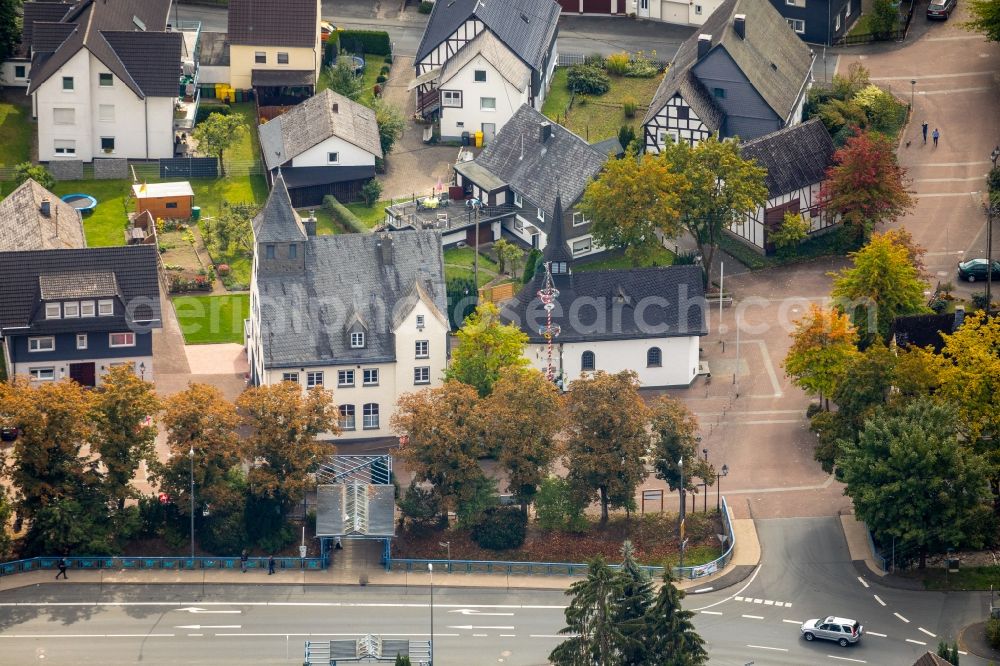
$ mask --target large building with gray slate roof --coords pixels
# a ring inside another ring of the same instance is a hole
[[[711,136],[749,140],[800,122],[807,91],[812,82],[815,54],[797,36],[768,0],[725,0],[701,27],[680,46],[653,98],[643,122],[645,150],[656,153],[668,141],[686,141],[694,144]]]
[[[86,241],[80,212],[43,187],[30,177],[0,202],[0,251],[16,251],[54,249],[70,249],[86,247]]]
[[[277,176],[269,200],[253,224],[255,244],[246,345],[254,385],[291,381],[307,389],[322,388],[332,392],[340,413],[341,438],[357,439],[392,436],[391,421],[399,395],[442,383],[446,363],[448,324],[441,237],[437,231],[399,231],[395,233],[316,235],[316,220],[301,220],[293,208],[282,177]]]

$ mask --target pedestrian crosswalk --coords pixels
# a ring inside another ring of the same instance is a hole
[[[779,601],[752,597],[734,596],[733,598],[735,601],[761,605],[788,608],[792,607],[792,603],[790,602]]]

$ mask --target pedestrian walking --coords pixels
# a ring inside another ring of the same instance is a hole
[[[927,143],[928,131],[928,124],[926,121],[922,123],[922,129],[923,143],[925,144]]]
[[[242,573],[246,573],[248,566],[248,553],[246,549],[244,549],[241,554],[240,558],[240,562],[241,568]]]
[[[67,561],[65,557],[61,557],[58,562],[58,572],[55,578],[57,580],[62,576],[64,580],[68,579],[66,574],[67,570]]]
[[[939,131],[936,127],[932,133],[933,144],[935,148],[936,147],[938,146],[939,137],[940,135]]]
[[[275,559],[273,554],[269,556],[268,563],[268,575],[273,575],[275,572]]]

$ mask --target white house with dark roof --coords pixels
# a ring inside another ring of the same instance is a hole
[[[51,20],[56,11],[50,8],[23,33],[31,43],[25,46],[31,58],[29,92],[32,98],[32,111],[38,122],[38,149],[40,162],[64,159],[88,160],[103,156],[133,159],[154,159],[174,156],[174,105],[179,96],[184,54],[187,49],[183,35],[166,27],[171,0],[80,0],[74,3],[55,3],[66,10],[58,20]],[[28,16],[41,16],[33,8]]]
[[[72,249],[86,247],[86,240],[80,212],[43,187],[30,177],[0,202],[0,252],[54,249]]]
[[[332,194],[345,203],[358,199],[363,185],[375,177],[375,159],[383,157],[375,111],[330,90],[325,90],[258,127],[262,154],[272,179],[280,169],[294,207],[320,206],[325,195]]]
[[[810,222],[809,235],[821,233],[839,224],[840,216],[823,209],[820,193],[828,168],[833,165],[834,144],[821,119],[814,118],[806,122],[783,129],[742,144],[740,148],[741,156],[746,159],[752,159],[768,171],[765,181],[768,191],[768,199],[765,205],[758,208],[741,223],[732,225],[727,231],[760,252],[769,253],[775,249],[767,236],[782,224],[786,213],[799,214]]]
[[[551,81],[553,71],[558,59],[556,43],[560,8],[556,0],[505,0],[501,2],[485,2],[481,0],[450,0],[435,3],[415,58],[415,78],[409,88],[417,91],[417,112],[428,120],[440,120],[440,134],[443,139],[460,139],[465,131],[472,135],[481,130],[487,145],[524,102],[540,110]]]
[[[392,437],[391,420],[398,398],[406,393],[441,384],[446,365],[448,324],[441,237],[437,231],[402,231],[390,233],[315,236],[315,220],[302,221],[293,208],[281,175],[276,178],[269,200],[253,223],[255,246],[251,283],[250,316],[246,323],[246,343],[252,382],[257,385],[291,381],[306,390],[320,387],[331,391],[338,408],[343,439]]]
[[[681,45],[654,96],[643,122],[645,150],[655,153],[668,141],[686,141],[694,144],[708,137],[752,139],[801,122],[807,91],[812,82],[815,54],[797,36],[768,0],[726,0],[693,35]]]

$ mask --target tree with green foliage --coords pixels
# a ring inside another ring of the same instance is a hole
[[[831,275],[834,279],[832,296],[839,309],[849,315],[862,344],[870,344],[877,336],[887,343],[896,317],[929,312],[924,292],[928,287],[913,260],[914,247],[896,233],[874,233],[866,246],[850,255],[853,265]]]
[[[842,442],[842,454],[837,461],[846,484],[844,493],[852,498],[857,516],[882,538],[895,537],[899,543],[916,548],[923,568],[929,553],[963,545],[978,548],[982,545],[984,514],[990,514],[986,499],[987,462],[959,439],[958,418],[952,407],[925,397],[918,398],[896,410],[882,408],[867,422],[856,443],[848,441]]]
[[[19,186],[27,180],[32,179],[44,188],[51,191],[55,186],[56,182],[54,178],[47,168],[42,165],[36,165],[29,162],[24,162],[16,165],[14,171],[13,182],[15,186]]]
[[[328,68],[329,76],[329,89],[349,99],[356,101],[360,98],[364,91],[364,84],[363,77],[356,75],[355,66],[351,56],[342,56],[337,59],[334,65]]]
[[[13,53],[21,38],[21,10],[23,0],[0,0],[0,61],[4,61]]]
[[[222,178],[226,175],[224,156],[225,151],[232,147],[243,135],[247,130],[242,117],[237,114],[225,114],[213,113],[197,125],[192,133],[192,137],[200,151],[217,158]]]
[[[6,486],[0,484],[0,559],[5,560],[10,558],[11,554],[11,548],[13,540],[10,528],[14,512],[14,506],[8,496],[8,492]]]
[[[610,568],[600,556],[590,562],[587,577],[572,584],[566,592],[571,600],[565,611],[567,626],[558,633],[572,635],[555,648],[548,658],[554,666],[585,666],[622,664],[622,656],[633,639],[626,635],[618,621],[622,613],[623,578]]]
[[[441,516],[440,498],[430,487],[418,485],[414,478],[398,503],[401,515],[399,526],[403,526],[405,519],[409,519],[411,524],[421,527],[429,526]]]
[[[463,276],[453,277],[447,280],[446,287],[449,321],[451,329],[456,331],[460,329],[468,316],[475,311],[478,300],[478,295],[475,281],[471,276]]]
[[[399,109],[381,98],[375,98],[373,105],[375,111],[383,159],[387,158],[397,141],[401,137],[406,126],[406,121]]]
[[[695,478],[699,478],[710,485],[714,484],[716,477],[714,468],[702,458],[698,449],[697,419],[681,401],[669,396],[661,396],[652,405],[652,425],[653,439],[651,456],[656,477],[666,481],[671,492],[680,489],[682,469],[677,463],[682,461],[684,486],[685,492],[693,491],[696,487]]]
[[[869,19],[869,29],[875,35],[880,37],[887,36],[896,31],[899,26],[900,17],[899,6],[891,0],[873,0],[870,18]]]
[[[646,662],[649,666],[701,666],[708,663],[709,657],[704,647],[704,641],[696,632],[692,619],[695,613],[682,609],[681,602],[685,594],[675,587],[668,571],[664,575],[663,584],[647,614],[644,638]]]
[[[568,480],[579,498],[589,500],[596,496],[601,506],[601,522],[608,522],[610,507],[633,509],[635,502],[635,489],[647,476],[643,459],[650,445],[649,424],[649,411],[638,392],[639,382],[635,371],[624,371],[613,375],[599,370],[591,376],[585,376],[571,382],[566,399],[568,426],[567,456]]]
[[[378,200],[382,193],[383,188],[382,183],[378,180],[374,178],[368,180],[362,188],[362,195],[366,206],[373,207]]]
[[[857,334],[847,316],[836,310],[811,304],[808,313],[795,323],[797,328],[791,335],[793,341],[784,361],[786,374],[799,387],[811,393],[818,394],[822,407],[825,396],[827,401],[843,377],[848,365],[856,354]]]
[[[559,530],[574,532],[582,532],[586,525],[586,520],[583,514],[586,502],[579,499],[574,493],[569,481],[557,476],[551,475],[542,481],[535,499],[535,513],[539,526],[544,530],[552,531]]]
[[[633,144],[636,140],[636,134],[634,128],[630,125],[622,125],[619,129],[617,137],[622,150],[627,152],[631,149],[636,155],[640,151],[633,149]]]
[[[466,384],[475,388],[480,397],[488,396],[504,368],[525,368],[530,364],[523,354],[528,338],[517,326],[502,323],[497,306],[490,301],[479,304],[474,313],[468,316],[456,334],[456,343],[452,350],[450,363],[446,371],[446,378]]]
[[[995,42],[1000,41],[1000,0],[971,0],[969,7],[972,19],[963,24],[964,29],[981,33],[989,41]]]
[[[411,666],[411,661],[408,655],[397,654],[394,664],[394,666]],[[432,4],[421,2],[421,9],[424,4]],[[430,13],[427,11],[421,11],[421,13]]]
[[[499,271],[501,274],[508,273],[512,274],[516,268],[516,263],[524,256],[524,252],[520,247],[502,237],[493,243],[493,250],[497,257]]]
[[[618,610],[617,623],[626,639],[622,643],[620,664],[636,665],[649,663],[647,659],[646,648],[648,613],[655,600],[655,589],[649,574],[641,568],[636,559],[634,545],[627,539],[622,545],[621,551],[623,559],[618,575],[621,579],[621,599]]]
[[[206,245],[219,254],[228,254],[233,251],[241,252],[252,257],[253,247],[253,237],[252,222],[260,210],[259,206],[249,203],[234,203],[223,201],[220,215],[214,219],[203,219],[202,223]]]
[[[767,233],[767,241],[771,242],[779,252],[792,250],[803,242],[808,236],[810,228],[810,222],[800,213],[786,212],[780,225]]]

